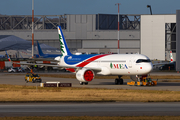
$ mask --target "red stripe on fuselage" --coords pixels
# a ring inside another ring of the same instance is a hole
[[[66,70],[71,72],[74,73],[75,71],[75,69],[73,68],[66,68]]]
[[[98,55],[90,58],[86,60],[75,67],[83,67],[90,63],[91,62],[99,58],[109,55],[110,54],[101,54],[103,55]]]

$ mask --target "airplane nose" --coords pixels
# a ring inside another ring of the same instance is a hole
[[[152,71],[153,67],[152,63],[150,63],[147,67],[146,69],[148,73]]]

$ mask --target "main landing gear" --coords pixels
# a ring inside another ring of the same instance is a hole
[[[123,76],[117,76],[120,77],[115,79],[115,84],[118,85],[118,84],[122,85],[123,83],[123,79],[121,77]]]
[[[82,84],[88,85],[88,82],[80,82],[80,85],[84,85]]]

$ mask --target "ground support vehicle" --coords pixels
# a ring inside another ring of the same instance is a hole
[[[15,68],[11,67],[13,68],[8,69],[9,74],[10,73],[15,72],[13,73],[18,72],[18,68]]]
[[[127,82],[127,85],[132,86],[156,86],[157,84],[157,80],[152,80],[151,78],[143,77],[139,79],[141,80],[136,82],[136,81]]]
[[[27,73],[25,77],[25,81],[27,82],[31,82],[35,83],[36,82],[40,82],[41,84],[42,80],[41,77],[37,74],[31,73]]]

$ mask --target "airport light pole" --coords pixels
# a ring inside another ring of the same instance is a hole
[[[34,56],[34,0],[32,0],[32,59]]]
[[[117,5],[118,5],[118,37],[117,35],[118,39],[118,48],[117,53],[120,54],[120,49],[119,46],[120,48],[119,41],[120,43],[119,38],[119,5],[122,5],[119,3],[114,4]]]
[[[147,5],[147,8],[150,8],[150,12],[152,16],[152,12],[151,5]]]

